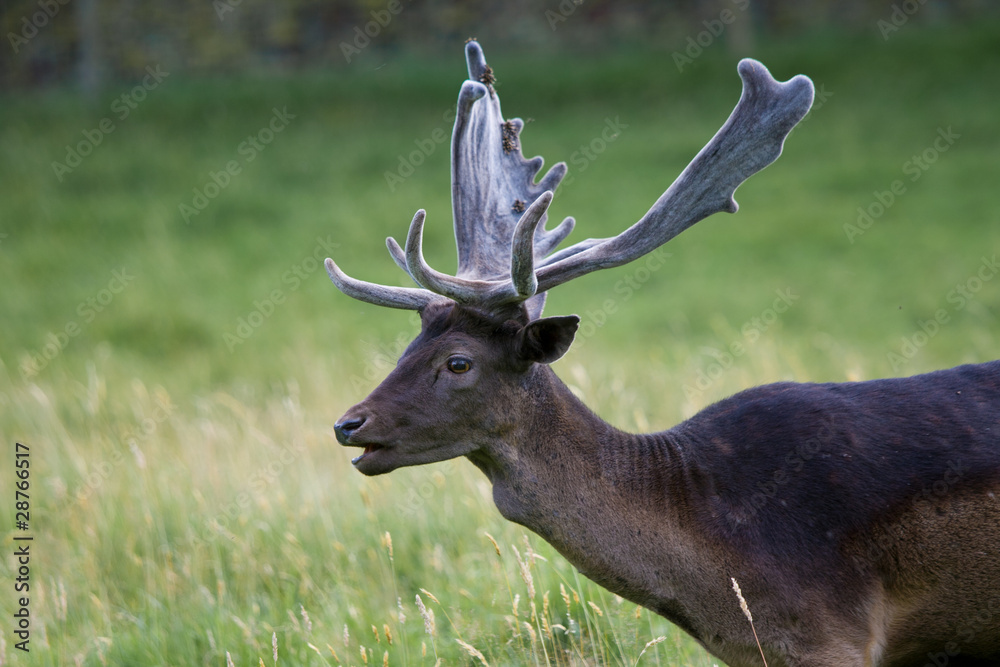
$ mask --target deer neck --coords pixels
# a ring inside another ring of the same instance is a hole
[[[528,527],[549,542],[589,578],[624,597],[665,613],[673,607],[676,593],[670,586],[681,575],[692,547],[686,522],[693,487],[681,444],[671,432],[647,435],[626,434],[603,421],[578,400],[547,366],[537,366],[527,386],[524,409],[515,432],[496,451],[480,451],[468,457],[492,480],[495,503],[505,518]],[[642,563],[657,563],[656,569],[643,568]]]

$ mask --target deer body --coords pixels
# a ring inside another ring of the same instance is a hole
[[[761,664],[750,626],[734,602],[729,576],[737,578],[749,600],[769,665],[924,665],[928,654],[944,654],[952,666],[973,655],[1000,663],[1000,404],[1000,361],[903,379],[828,385],[777,384],[751,389],[710,407],[667,432],[645,435],[623,434],[592,415],[554,375],[538,381],[553,393],[527,405],[523,430],[511,436],[513,457],[482,452],[468,456],[493,482],[495,502],[503,515],[544,537],[586,576],[612,591],[671,620],[732,667]],[[984,601],[963,625],[953,618],[974,597]],[[858,420],[857,409],[876,396],[886,403]],[[953,428],[975,424],[956,439]],[[915,633],[919,641],[898,641]]]
[[[344,293],[370,303],[420,311],[422,330],[384,381],[334,425],[340,443],[364,449],[352,462],[365,475],[465,456],[489,477],[500,513],[540,534],[591,580],[671,620],[732,667],[758,666],[763,652],[770,667],[908,667],[1000,664],[1000,360],[907,378],[838,384],[771,384],[727,398],[668,431],[646,435],[625,434],[600,419],[577,399],[548,366],[569,349],[579,323],[578,316],[541,317],[546,290],[589,272],[639,258],[713,212],[736,212],[733,193],[741,182],[777,158],[785,137],[812,104],[812,83],[801,76],[780,84],[758,62],[740,62],[745,94],[724,126],[639,222],[615,238],[584,241],[559,251],[554,248],[573,230],[572,218],[547,231],[544,217],[566,166],[558,163],[536,184],[541,158],[525,161],[518,146],[520,120],[503,121],[490,70],[477,43],[466,46],[470,78],[461,89],[452,144],[453,204],[459,255],[458,276],[443,275],[425,264],[421,248],[424,212],[416,212],[404,248],[388,238],[390,254],[420,288],[383,286],[352,279],[328,258],[329,276]],[[731,588],[731,578],[738,580],[756,619],[761,650]]]

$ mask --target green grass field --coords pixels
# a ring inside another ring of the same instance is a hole
[[[479,664],[459,641],[478,649],[489,664],[712,665],[718,663],[667,622],[592,585],[538,538],[500,518],[483,475],[463,460],[363,479],[332,435],[333,421],[377,384],[417,329],[414,315],[356,303],[333,288],[318,260],[332,254],[352,276],[405,285],[382,243],[387,234],[401,239],[416,208],[428,210],[425,249],[433,266],[454,270],[447,143],[453,106],[465,71],[459,43],[454,58],[442,63],[370,58],[333,73],[194,81],[172,72],[130,108],[114,101],[133,89],[124,83],[90,107],[63,91],[9,95],[0,109],[0,431],[5,452],[0,485],[6,508],[13,505],[15,440],[30,447],[30,530],[15,530],[13,510],[5,514],[3,580],[17,576],[14,536],[30,534],[30,655],[15,649],[17,596],[7,583],[0,598],[0,663],[39,665],[226,665],[273,665],[272,637],[280,665]],[[779,79],[808,73],[822,94],[813,112],[789,138],[782,158],[737,191],[740,213],[708,219],[671,242],[669,262],[645,273],[642,262],[582,278],[552,293],[546,313],[582,315],[582,334],[556,371],[603,417],[623,429],[662,430],[740,388],[777,380],[838,381],[904,375],[997,357],[1000,346],[1000,214],[996,208],[1000,122],[998,26],[929,30],[911,24],[888,39],[819,34],[790,43],[763,43],[757,55]],[[577,216],[573,240],[616,233],[638,219],[724,121],[740,95],[734,60],[719,45],[679,73],[668,51],[574,58],[491,54],[506,115],[530,118],[523,135],[524,153],[571,161],[571,178],[553,203],[553,217]],[[611,121],[621,130],[592,161],[580,153]],[[80,141],[95,144],[77,167],[55,168]],[[385,172],[400,172],[401,160],[414,168],[390,189]],[[791,297],[787,311],[772,318],[776,291]],[[418,594],[435,619],[432,633],[415,604]],[[615,286],[628,278],[642,283],[627,299]],[[858,227],[859,206],[873,216]]]

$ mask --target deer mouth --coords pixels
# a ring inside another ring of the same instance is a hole
[[[362,454],[352,459],[352,463],[356,466],[362,461],[376,452],[384,448],[382,445],[375,443],[367,443],[363,445],[364,449]]]

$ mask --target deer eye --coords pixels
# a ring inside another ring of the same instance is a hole
[[[448,371],[458,374],[464,373],[471,370],[472,362],[468,359],[464,357],[453,357],[448,359],[447,364]]]

